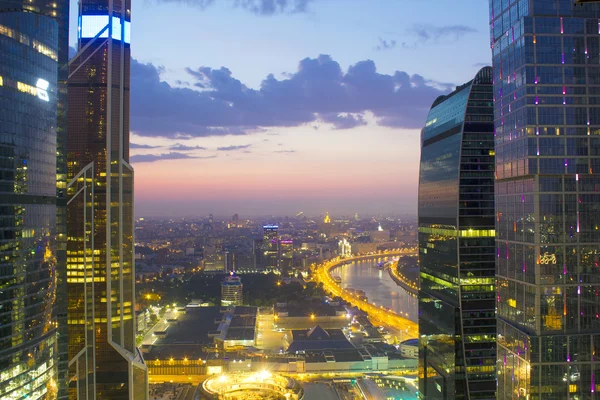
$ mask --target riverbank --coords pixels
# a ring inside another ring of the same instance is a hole
[[[316,266],[313,280],[323,283],[325,290],[329,292],[334,296],[338,296],[350,303],[369,315],[369,317],[377,320],[402,332],[408,338],[413,338],[418,336],[418,328],[416,323],[406,318],[409,313],[403,313],[400,315],[389,307],[385,307],[379,301],[376,305],[362,300],[353,295],[343,288],[331,278],[330,271],[345,264],[360,261],[365,261],[379,258],[399,256],[415,253],[409,249],[402,251],[397,251],[364,256],[353,257],[345,259],[341,259],[337,258]],[[390,281],[390,284],[395,285],[394,281]],[[356,288],[361,287],[356,284]]]
[[[394,266],[388,268],[389,275],[392,279],[397,284],[405,290],[412,295],[416,297],[418,296],[418,288],[416,282],[408,280],[404,275],[400,274]]]

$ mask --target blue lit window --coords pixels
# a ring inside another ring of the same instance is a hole
[[[84,15],[80,17],[79,26],[79,30],[80,38],[86,39],[89,38],[93,38],[108,25],[109,17],[106,15]],[[119,17],[113,17],[112,20],[113,27],[112,28],[112,39],[121,40],[121,21]],[[130,22],[125,20],[124,35],[124,40],[126,43],[130,43]],[[103,38],[108,38],[108,28],[98,37]]]

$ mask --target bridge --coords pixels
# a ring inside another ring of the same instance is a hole
[[[402,332],[404,336],[412,338],[418,337],[418,324],[410,320],[399,315],[391,309],[381,306],[377,306],[361,299],[357,296],[349,292],[336,283],[331,276],[331,270],[347,263],[358,261],[363,261],[385,257],[392,257],[409,255],[413,255],[417,253],[416,248],[407,248],[405,249],[395,249],[372,254],[362,255],[344,258],[337,257],[315,266],[314,275],[313,279],[317,282],[323,283],[324,289],[329,292],[334,296],[339,296],[344,300],[352,304],[375,320],[383,325],[391,327]]]

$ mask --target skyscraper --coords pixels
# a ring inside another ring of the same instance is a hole
[[[58,398],[66,398],[67,340],[66,299],[62,296],[66,294],[65,280],[66,268],[66,160],[65,150],[67,119],[67,88],[66,84],[68,72],[67,68],[69,49],[68,37],[69,33],[69,0],[57,0],[50,2],[35,0],[0,0],[0,13],[13,13],[21,11],[49,17],[56,21],[57,25],[55,33],[57,41],[52,56],[58,63],[58,82],[56,88],[56,98],[49,101],[54,104],[56,115],[55,133],[56,177],[56,187],[57,197],[54,202],[56,211],[55,231],[56,243],[55,253],[56,263],[56,298],[54,311],[58,320],[58,362],[59,366],[58,393]]]
[[[264,225],[263,228],[262,257],[262,270],[267,271],[279,270],[279,240],[278,233],[279,225]]]
[[[513,2],[494,0],[489,3],[494,75],[496,166],[497,294],[498,326],[498,398],[561,399],[595,399],[600,391],[600,269],[600,49],[600,4],[575,5],[573,0],[533,0]]]
[[[240,277],[232,272],[224,278],[221,284],[221,306],[239,305],[243,305],[243,285]]]
[[[439,97],[433,104],[422,132],[418,212],[420,260],[419,323],[419,390],[422,399],[431,400],[466,399],[494,399],[496,386],[495,377],[495,319],[494,282],[495,264],[494,249],[494,159],[492,69],[487,67],[480,70],[473,80],[459,87],[449,95]]]
[[[293,239],[288,237],[284,239],[279,240],[279,267],[281,271],[283,276],[288,276],[292,270],[294,266],[293,259],[294,261],[294,243]]]
[[[58,393],[58,370],[57,319],[54,311],[56,294],[56,156],[58,25],[53,19],[44,15],[33,4],[29,13],[21,3],[0,2],[0,217],[2,229],[0,235],[0,399],[40,398],[56,398]]]
[[[69,348],[69,392],[71,398],[86,399],[147,399],[147,370],[135,344],[134,310],[135,304],[133,186],[133,170],[129,163],[130,1],[80,0],[78,53],[69,66],[68,95],[69,104],[67,153],[69,182],[67,187],[68,197],[67,220],[68,228],[67,265]]]

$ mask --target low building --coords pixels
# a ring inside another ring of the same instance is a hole
[[[239,305],[243,305],[243,285],[241,281],[241,278],[233,273],[230,273],[230,275],[226,276],[222,282],[221,287],[221,306]]]
[[[325,329],[340,329],[348,325],[350,321],[345,308],[342,306],[319,302],[304,303],[306,304],[290,305],[283,303],[278,303],[274,308],[274,327],[278,329],[289,330],[307,330],[319,325]]]
[[[354,347],[348,340],[341,329],[332,329],[326,330],[318,325],[308,330],[294,330],[286,334],[287,348],[287,353],[303,353],[311,351],[338,349],[353,349]]]
[[[258,308],[241,306],[231,307],[202,307],[195,304],[189,307],[175,320],[169,323],[169,327],[158,335],[156,331],[157,340],[151,345],[142,345],[142,351],[151,375],[200,375],[220,372],[225,364],[223,354],[236,354],[236,350],[254,346],[256,342],[256,323],[258,312]],[[239,355],[231,359],[243,359],[244,355]]]
[[[418,350],[419,340],[417,339],[410,339],[405,341],[401,342],[399,348],[403,357],[410,358],[418,359]]]
[[[291,355],[272,356],[266,361],[261,364],[261,368],[280,373],[343,373],[352,372],[359,373],[395,371],[400,370],[413,371],[417,369],[417,359],[412,359],[404,358],[393,353],[387,354],[383,352],[363,349],[346,349],[342,350],[335,350],[317,351],[295,356]]]

